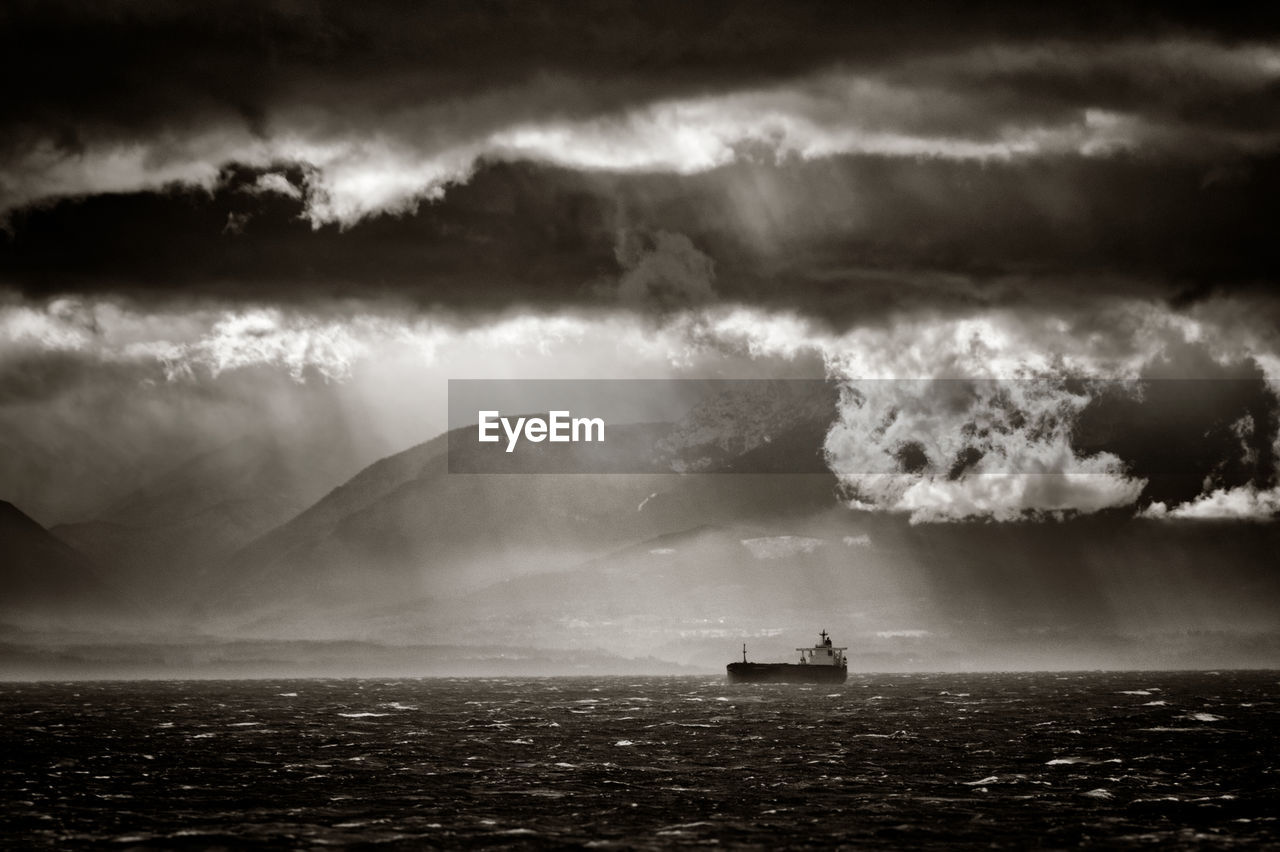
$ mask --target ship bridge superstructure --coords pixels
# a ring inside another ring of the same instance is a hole
[[[848,646],[834,646],[827,632],[823,630],[820,634],[820,641],[811,647],[794,649],[800,654],[800,664],[826,666],[842,667],[846,665],[844,652],[848,650]]]

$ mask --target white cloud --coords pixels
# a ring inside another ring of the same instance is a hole
[[[825,544],[824,540],[810,537],[783,535],[778,536],[742,539],[740,543],[745,546],[754,558],[761,560],[773,560],[812,553]]]
[[[20,156],[0,166],[0,185],[4,207],[0,213],[38,201],[63,197],[159,189],[170,183],[209,188],[214,185],[221,165],[230,161],[257,162],[252,143],[246,132],[218,130],[176,139],[149,140],[124,143],[88,143],[82,151],[68,153],[49,142],[39,143]]]
[[[1163,503],[1154,503],[1142,514],[1147,518],[1164,519],[1225,520],[1270,520],[1280,513],[1280,488],[1261,490],[1246,486],[1229,489],[1217,489],[1192,501],[1175,506],[1171,509]]]
[[[398,304],[348,302],[335,310],[274,307],[234,308],[201,305],[146,308],[112,299],[68,298],[42,303],[15,298],[0,298],[0,357],[72,351],[89,362],[153,364],[172,380],[201,381],[246,368],[278,367],[299,382],[312,375],[331,381],[367,381],[381,374],[418,374],[418,381],[443,383],[445,378],[662,378],[697,369],[699,364],[727,359],[719,350],[689,340],[690,314],[677,314],[663,324],[622,310],[604,313],[508,314],[475,318],[408,311]]]
[[[971,518],[1001,520],[1075,512],[1088,513],[1133,504],[1144,483],[1126,474],[1119,459],[1105,453],[1082,458],[1071,445],[1071,427],[1093,392],[1091,386],[1068,386],[1065,379],[1131,380],[1170,344],[1195,342],[1222,365],[1252,358],[1262,367],[1274,392],[1280,397],[1280,341],[1265,315],[1242,303],[1211,300],[1182,312],[1148,300],[1116,300],[1105,305],[1105,317],[1064,307],[1061,311],[988,310],[968,317],[899,316],[892,325],[859,327],[842,334],[827,332],[799,317],[740,308],[709,315],[696,329],[704,345],[729,347],[759,356],[793,357],[804,351],[820,351],[831,375],[859,394],[847,396],[827,442],[830,466],[852,491],[851,507],[905,513],[918,523]],[[1150,517],[1209,516],[1259,517],[1272,511],[1273,492],[1239,489],[1170,510],[1157,506],[1147,511]],[[919,442],[930,463],[914,474],[898,473],[897,450],[910,441]],[[949,478],[951,464],[967,445],[984,453],[960,478]],[[961,432],[968,423],[987,432],[979,439]]]
[[[1011,382],[848,381],[843,395],[839,419],[828,434],[826,446],[830,466],[848,491],[854,507],[906,513],[913,523],[981,518],[1007,522],[1029,514],[1088,513],[1133,503],[1146,483],[1126,475],[1119,459],[1105,453],[1081,458],[1070,445],[1075,418],[1091,398],[1085,393],[1068,390],[1059,379],[1045,377]],[[898,472],[903,447],[915,449],[910,472]],[[965,452],[972,454],[963,470],[956,467]]]
[[[9,306],[0,310],[0,344],[8,348],[29,348],[47,351],[76,351],[89,346],[92,339],[92,328],[78,315],[77,304],[74,300],[59,299],[51,303],[44,309],[23,305]]]
[[[252,191],[261,194],[277,194],[296,199],[302,199],[302,190],[291,182],[284,175],[274,172],[269,172],[259,176],[253,185]]]

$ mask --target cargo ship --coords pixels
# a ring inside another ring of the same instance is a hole
[[[824,629],[820,634],[820,642],[809,648],[796,648],[800,655],[798,663],[754,663],[747,660],[746,646],[744,642],[742,661],[728,664],[727,669],[728,678],[731,683],[751,682],[841,683],[847,679],[847,660],[845,654],[847,647],[835,647]]]

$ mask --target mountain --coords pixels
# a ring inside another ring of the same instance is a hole
[[[7,624],[38,628],[82,626],[104,620],[135,617],[139,612],[109,580],[106,572],[89,558],[62,542],[12,504],[0,500],[0,619]]]
[[[41,434],[31,435],[0,416],[0,497],[21,506],[34,517],[51,524],[74,518],[89,517],[103,510],[105,503],[129,490],[139,478],[138,465],[130,462],[127,454],[112,446],[92,429],[76,429],[64,424],[48,427]],[[50,470],[73,471],[77,489],[65,489],[66,480],[48,475]]]
[[[821,444],[831,409],[786,404],[790,419],[748,395],[740,400],[740,422],[750,428],[748,438],[726,448],[715,432],[695,423],[706,411],[695,408],[683,423],[609,425],[609,446],[626,448],[627,469],[649,471],[629,474],[545,472],[551,470],[600,470],[599,445],[536,445],[504,462],[503,474],[451,474],[450,466],[475,469],[462,452],[491,453],[493,445],[477,446],[469,430],[456,430],[370,466],[301,514],[250,543],[225,564],[205,573],[202,611],[223,615],[302,608],[347,609],[448,597],[508,578],[562,571],[635,543],[695,527],[767,518],[791,518],[833,506],[835,480],[822,464]],[[707,458],[706,447],[716,442],[724,456],[698,474],[675,474],[684,460]],[[725,400],[715,400],[714,425],[723,433]],[[752,418],[767,410],[771,427],[761,431]],[[804,471],[800,473],[741,473],[737,470]]]
[[[743,638],[753,636],[752,645],[784,656],[824,626],[849,641],[854,633],[900,627],[910,606],[895,578],[898,560],[857,534],[858,522],[844,509],[798,517],[759,518],[755,523],[706,526],[649,539],[559,573],[512,578],[452,601],[446,617],[456,630],[469,623],[497,641],[515,642],[522,636],[541,644],[599,646],[623,654],[650,654],[688,664],[706,664],[736,649]],[[867,601],[875,601],[874,613],[860,612]]]
[[[120,584],[136,589],[138,594],[158,603],[188,599],[195,578],[265,532],[295,516],[350,472],[350,454],[335,447],[260,439],[242,439],[186,461],[121,498],[88,522],[54,526],[52,533],[111,569]]]
[[[90,643],[63,636],[5,636],[0,632],[0,678],[39,680],[170,678],[192,679],[354,677],[513,677],[583,675],[687,674],[697,672],[653,657],[628,658],[606,652],[548,648],[533,649],[484,643],[456,645],[389,644],[348,639],[328,640],[244,640],[210,641],[202,637],[167,636],[125,640],[103,636]]]
[[[787,660],[822,627],[851,649],[855,667],[867,669],[1077,668],[1103,664],[1117,668],[1267,665],[1280,643],[1280,577],[1248,555],[1276,550],[1280,536],[1267,525],[1135,523],[1127,518],[1084,517],[1055,522],[1067,527],[1042,524],[955,525],[923,531],[901,518],[873,517],[841,507],[802,516],[758,518],[755,522],[700,527],[643,541],[563,571],[505,580],[415,614],[411,606],[381,614],[378,630],[408,638],[475,634],[499,643],[604,649],[630,657],[648,654],[687,665],[725,665],[747,641],[752,660]]]
[[[835,418],[838,390],[831,381],[807,380],[764,380],[713,382],[720,390],[701,400],[657,442],[656,449],[675,472],[760,472],[827,473],[821,449],[827,432]]]

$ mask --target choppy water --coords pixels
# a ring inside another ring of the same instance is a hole
[[[407,847],[664,847],[688,845],[933,848],[966,845],[1069,847],[1084,844],[1193,847],[1280,843],[1280,728],[1279,673],[853,676],[844,686],[729,685],[720,678],[633,678],[514,680],[144,682],[0,685],[4,753],[0,760],[0,840],[11,846],[179,847],[374,844]]]

